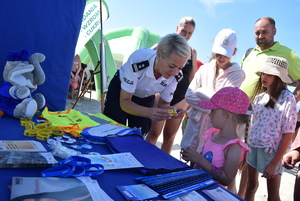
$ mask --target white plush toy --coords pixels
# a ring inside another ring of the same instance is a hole
[[[3,73],[4,83],[0,88],[0,108],[4,113],[4,115],[12,116],[16,118],[29,118],[33,117],[37,110],[45,106],[45,99],[43,95],[39,93],[37,93],[32,96],[31,94],[37,87],[45,82],[45,75],[43,70],[39,64],[45,60],[45,55],[39,53],[35,53],[28,57],[28,51],[24,49],[20,51],[16,52],[10,52],[8,56],[8,60],[5,65]]]

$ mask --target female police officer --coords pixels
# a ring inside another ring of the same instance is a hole
[[[137,50],[131,54],[127,61],[115,75],[110,84],[107,92],[104,110],[104,114],[119,123],[133,127],[141,128],[144,134],[148,133],[151,125],[151,120],[155,120],[158,121],[178,117],[182,117],[185,112],[182,108],[172,108],[177,110],[177,115],[173,116],[170,113],[168,109],[171,109],[170,103],[173,97],[173,94],[182,75],[181,71],[190,55],[190,48],[185,38],[178,34],[175,33],[164,36],[159,42],[156,50],[148,49],[143,49]],[[160,99],[157,108],[153,108],[154,98],[156,93],[160,93]]]

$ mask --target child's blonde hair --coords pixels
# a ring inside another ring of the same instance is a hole
[[[223,109],[222,111],[223,111],[225,115],[229,113],[233,115],[234,120],[238,126],[237,130],[237,134],[240,140],[245,140],[243,141],[247,142],[249,126],[250,122],[250,117],[252,117],[248,114],[239,114],[231,112],[228,111]],[[252,106],[250,103],[248,109],[250,111],[252,111]]]

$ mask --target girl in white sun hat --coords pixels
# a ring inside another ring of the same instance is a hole
[[[288,74],[288,62],[284,58],[272,56],[269,56],[262,67],[255,73],[260,76],[260,77],[254,90],[253,112],[250,123],[248,141],[248,145],[251,151],[247,154],[248,186],[245,198],[248,201],[254,200],[255,193],[258,186],[258,179],[259,173],[262,173],[262,177],[266,178],[268,191],[268,200],[280,200],[279,190],[281,177],[283,169],[282,168],[281,161],[283,156],[286,152],[291,142],[292,136],[294,132],[297,119],[296,101],[293,93],[288,90],[286,85],[293,82],[292,81]]]

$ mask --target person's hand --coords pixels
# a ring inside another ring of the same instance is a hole
[[[181,158],[185,160],[186,161],[188,161],[195,162],[197,158],[201,157],[201,156],[195,149],[191,147],[186,147],[188,148],[182,148],[181,151]]]
[[[183,118],[184,114],[185,116],[186,111],[184,109],[180,108],[174,108],[176,107],[172,108],[172,109],[176,110],[177,114],[176,114],[171,117],[176,118]]]
[[[275,175],[275,173],[277,165],[272,163],[273,162],[270,162],[265,169],[262,175],[262,177],[265,177],[267,179],[272,179]]]
[[[74,78],[74,82],[79,82],[80,80],[79,74],[78,76],[77,74]]]
[[[160,121],[168,119],[171,119],[172,118],[172,114],[170,113],[168,109],[156,108],[152,108],[151,114],[150,114],[149,118],[152,120],[156,121]]]
[[[290,151],[283,156],[282,164],[285,168],[289,169],[293,169],[295,165],[299,160],[300,159],[300,155],[298,150],[292,150]]]

